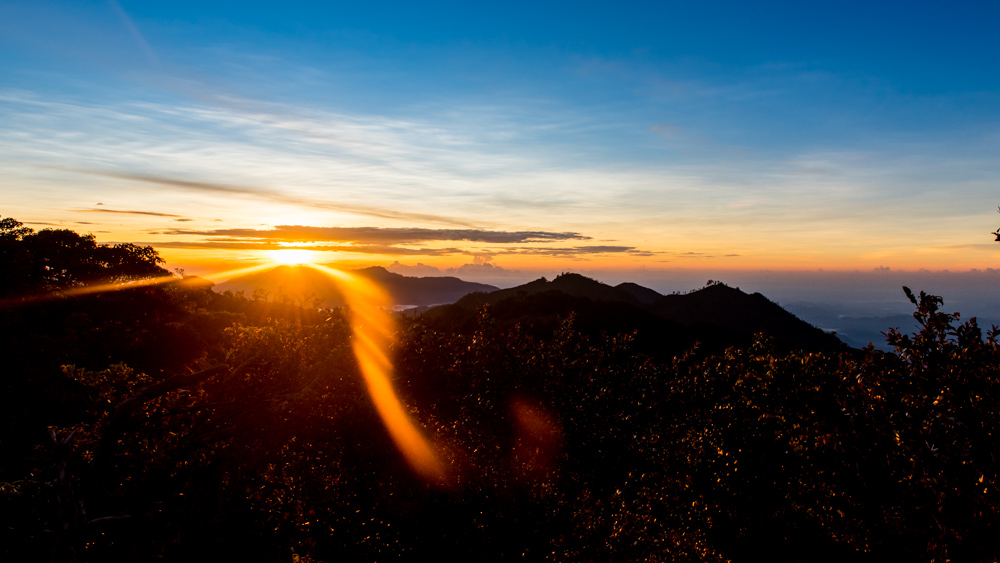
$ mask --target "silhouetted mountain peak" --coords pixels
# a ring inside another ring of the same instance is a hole
[[[696,340],[715,348],[748,343],[753,333],[764,332],[787,346],[813,350],[838,348],[842,345],[836,338],[802,321],[759,293],[749,294],[721,283],[714,283],[686,294],[663,295],[634,283],[624,283],[614,287],[578,274],[563,274],[551,281],[541,278],[520,286],[485,294],[479,293],[468,295],[451,306],[430,311],[428,316],[441,326],[464,330],[468,328],[476,310],[483,304],[490,304],[492,313],[502,322],[551,326],[553,318],[577,313],[578,321],[586,323],[586,331],[597,333],[603,330],[625,332],[639,329],[657,337],[645,341],[647,351],[674,353],[676,348],[684,349]]]
[[[745,333],[763,332],[794,347],[813,349],[827,349],[839,346],[839,340],[793,315],[760,293],[748,294],[739,289],[720,283],[715,283],[683,295],[668,295],[650,305],[650,310],[664,318],[677,321],[690,326],[697,324],[725,326],[733,330]]]
[[[574,273],[563,273],[550,282],[548,289],[561,291],[569,295],[607,301],[631,301],[631,296],[625,293],[620,292],[613,287],[588,277]]]
[[[370,279],[378,281],[391,279],[394,280],[404,279],[406,276],[391,272],[380,266],[372,266],[355,270],[352,270],[353,273]]]
[[[466,307],[474,307],[484,303],[495,303],[508,298],[521,295],[529,296],[554,291],[573,297],[590,299],[596,301],[614,302],[619,301],[634,304],[641,304],[642,300],[633,295],[630,290],[621,290],[580,274],[572,273],[563,273],[550,281],[543,277],[514,288],[505,289],[486,294],[476,294],[467,296],[456,304]]]
[[[653,303],[663,297],[663,295],[653,290],[631,282],[624,282],[614,287],[620,292],[626,293],[631,296],[640,303],[645,304]]]

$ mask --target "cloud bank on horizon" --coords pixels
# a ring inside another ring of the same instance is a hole
[[[998,264],[1000,249],[989,243],[1000,181],[1000,53],[994,30],[1000,7],[959,3],[943,11],[906,4],[829,3],[708,4],[506,3],[500,5],[376,3],[346,7],[292,1],[277,10],[267,3],[81,1],[7,1],[0,10],[0,187],[5,215],[34,224],[89,224],[107,240],[151,243],[178,267],[209,261],[253,259],[263,250],[303,243],[337,258],[387,263],[402,257],[447,272],[478,256],[491,256],[513,271],[585,262],[594,268],[685,267],[730,269],[983,268]]]

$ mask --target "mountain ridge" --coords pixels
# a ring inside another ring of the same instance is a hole
[[[573,314],[579,330],[594,336],[611,333],[636,333],[637,347],[653,355],[673,355],[696,345],[715,351],[748,344],[758,332],[771,336],[780,347],[816,351],[841,349],[847,346],[834,336],[800,319],[759,293],[750,294],[718,282],[684,294],[662,295],[651,289],[629,282],[613,286],[573,273],[564,273],[551,281],[541,278],[516,287],[487,293],[471,293],[452,304],[434,307],[423,313],[423,317],[436,328],[458,332],[471,329],[481,308],[485,305],[498,323],[512,327],[516,325],[540,337],[551,335],[559,320]]]
[[[322,272],[311,267],[300,265],[296,266],[280,265],[272,269],[231,279],[215,286],[214,290],[221,293],[226,291],[243,292],[252,296],[258,290],[273,298],[283,298],[295,301],[319,300],[321,306],[328,307],[345,306],[345,301],[337,283]],[[373,281],[387,292],[394,305],[401,306],[427,306],[453,302],[471,292],[498,290],[495,286],[462,280],[453,276],[435,277],[417,277],[405,276],[391,272],[379,266],[347,271]]]
[[[848,346],[836,337],[806,322],[759,293],[748,294],[717,281],[683,294],[664,295],[636,283],[626,282],[613,286],[576,273],[563,273],[551,280],[543,277],[515,287],[503,289],[450,277],[411,277],[390,272],[380,265],[349,271],[383,286],[395,306],[417,306],[413,313],[437,329],[453,332],[473,331],[483,306],[503,326],[518,326],[540,338],[550,337],[563,320],[573,315],[576,328],[594,337],[626,333],[634,334],[637,347],[650,355],[671,356],[695,346],[717,352],[731,346],[746,346],[760,332],[772,337],[780,347],[813,351],[834,350]],[[305,301],[313,300],[326,307],[344,306],[345,302],[339,287],[324,273],[306,266],[278,266],[270,270],[240,277],[217,285],[215,291],[264,292],[266,298]]]

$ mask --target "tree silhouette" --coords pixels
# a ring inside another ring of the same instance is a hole
[[[165,262],[152,247],[124,243],[112,245],[98,245],[93,234],[81,235],[69,229],[46,229],[36,232],[10,217],[0,219],[0,298],[42,291],[56,291],[98,283],[119,283],[171,275],[159,265]]]

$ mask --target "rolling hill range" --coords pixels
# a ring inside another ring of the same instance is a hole
[[[242,292],[249,298],[257,291],[262,291],[271,299],[286,299],[298,302],[305,302],[314,298],[319,300],[321,306],[330,307],[343,306],[345,302],[337,284],[325,274],[307,266],[279,266],[270,270],[238,277],[215,286],[215,291],[222,292],[227,291]],[[463,281],[454,277],[410,277],[389,272],[380,266],[349,271],[350,273],[372,280],[385,289],[396,306],[424,306],[451,303],[472,292],[496,291],[496,287],[484,284]]]
[[[751,342],[755,333],[762,332],[774,338],[780,348],[815,351],[843,349],[845,345],[837,338],[799,319],[759,293],[749,294],[723,284],[713,284],[686,294],[661,295],[653,290],[631,283],[611,286],[577,274],[564,274],[550,281],[542,278],[517,287],[485,293],[470,293],[453,304],[431,308],[423,313],[423,319],[437,329],[460,332],[474,329],[480,309],[487,304],[491,316],[502,326],[519,326],[523,330],[542,338],[551,336],[562,320],[573,313],[575,328],[594,337],[637,331],[635,345],[645,353],[660,357],[677,355],[697,343],[704,351],[719,351],[730,346],[742,346]]]
[[[656,357],[671,357],[697,344],[703,352],[719,352],[730,346],[745,346],[751,342],[755,333],[762,332],[774,338],[780,348],[816,351],[841,349],[845,346],[838,338],[800,319],[758,293],[752,294],[718,283],[684,294],[662,295],[651,289],[629,282],[611,286],[578,274],[563,274],[550,281],[543,278],[512,288],[502,289],[449,277],[410,277],[392,273],[379,266],[351,271],[377,283],[387,291],[396,305],[419,306],[411,312],[436,329],[451,332],[474,331],[481,308],[488,305],[490,316],[503,327],[517,326],[538,338],[550,338],[570,313],[574,316],[574,328],[596,338],[636,332],[634,343],[640,351]],[[325,307],[343,306],[345,302],[336,284],[322,272],[306,266],[279,266],[274,269],[232,279],[215,287],[215,291],[242,291],[247,297],[262,291],[268,298],[304,302],[315,299]]]

